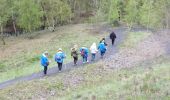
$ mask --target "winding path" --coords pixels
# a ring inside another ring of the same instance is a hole
[[[115,42],[115,46],[113,46],[112,47],[111,42],[109,38],[109,37],[110,36],[106,37],[106,41],[108,44],[107,51],[104,58],[114,54],[117,52],[118,52],[118,46],[122,41],[123,43],[123,41],[126,36],[128,32],[127,33],[127,28],[125,27],[118,27],[120,28],[112,29],[108,29],[104,30],[108,32],[109,34],[110,32],[110,30],[114,30],[115,34],[116,32],[117,38]],[[16,84],[16,83],[20,82],[29,81],[34,79],[38,79],[44,77],[43,72],[37,72],[39,73],[35,73],[27,76],[20,77],[10,80],[0,83],[0,89],[2,89],[10,85]],[[73,66],[73,62],[68,63],[63,65],[62,73],[63,72],[68,71],[76,67],[84,67],[82,66],[87,64],[83,64],[82,65],[81,58],[78,62],[78,65],[77,66]],[[59,73],[58,71],[58,67],[56,65],[55,67],[48,69],[48,73],[47,76],[50,76],[55,75]],[[96,59],[96,61],[94,62],[89,62],[88,64],[90,63],[94,63],[100,60],[101,59],[99,55],[100,54],[97,54]],[[133,31],[137,31],[142,29],[135,28],[134,30],[133,28]]]

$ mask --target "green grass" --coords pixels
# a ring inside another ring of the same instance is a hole
[[[53,67],[57,64],[54,61],[53,57],[56,52],[57,52],[58,48],[62,48],[65,53],[66,53],[67,57],[65,60],[65,63],[70,62],[72,59],[70,55],[70,48],[75,44],[76,44],[80,47],[83,46],[90,47],[90,45],[94,42],[98,43],[98,42],[102,37],[106,35],[107,34],[99,34],[93,33],[93,29],[92,31],[89,31],[89,28],[93,28],[89,25],[85,25],[79,24],[81,25],[75,25],[65,26],[57,29],[57,31],[53,33],[48,33],[38,34],[35,38],[30,40],[26,39],[22,39],[22,36],[18,38],[11,40],[12,41],[16,40],[16,47],[13,48],[16,49],[16,53],[11,54],[9,57],[3,59],[3,57],[0,58],[0,82],[1,82],[18,77],[30,74],[37,72],[38,72],[43,69],[42,68],[40,65],[40,57],[42,53],[46,50],[49,51],[49,58],[52,62],[49,67]],[[42,39],[46,40],[48,41],[42,41]],[[13,42],[12,45],[14,44]]]
[[[129,33],[124,41],[124,43],[120,45],[120,48],[127,48],[125,47],[132,48],[136,46],[136,45],[145,39],[150,35],[152,34],[148,32],[129,32]]]
[[[47,96],[49,100],[57,99],[58,100],[114,100],[118,100],[122,99],[131,100],[169,100],[170,98],[170,72],[170,68],[169,57],[165,58],[160,58],[154,63],[144,66],[143,65],[136,67],[120,69],[111,69],[107,70],[103,67],[102,63],[98,63],[90,65],[84,66],[84,68],[78,68],[69,72],[61,73],[56,76],[43,78],[43,79],[36,80],[26,83],[21,83],[10,87],[1,91],[0,92],[0,99],[34,99],[38,100],[40,99],[45,95]],[[69,84],[69,80],[73,81],[75,77],[82,77],[82,81],[81,81],[77,83]],[[76,86],[73,85],[76,84]]]

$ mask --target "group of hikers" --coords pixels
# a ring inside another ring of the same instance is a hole
[[[96,54],[99,50],[101,58],[103,58],[104,55],[107,49],[107,44],[105,40],[105,38],[101,38],[103,39],[99,42],[98,48],[96,44],[97,43],[93,43],[89,49],[86,47],[81,47],[78,51],[78,46],[76,45],[73,46],[73,48],[71,48],[71,55],[74,60],[74,64],[76,67],[78,60],[78,56],[81,55],[83,63],[88,63],[89,50],[90,48],[91,57],[91,61],[95,61],[96,55]],[[58,65],[59,72],[61,72],[64,59],[66,58],[66,56],[62,49],[63,48],[59,48],[57,52],[54,56],[55,63],[56,61]],[[48,66],[50,62],[48,58],[49,53],[46,51],[42,54],[41,58],[41,62],[40,60],[42,67],[43,65],[44,71],[44,75],[48,74],[47,73]],[[116,38],[116,35],[113,31],[110,35],[110,38],[111,40],[113,46]]]

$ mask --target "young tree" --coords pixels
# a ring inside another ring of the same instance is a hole
[[[37,4],[35,0],[21,0],[19,3],[19,15],[17,19],[18,23],[20,27],[25,29],[26,31],[31,33],[32,31],[40,27],[41,26],[41,22],[42,12],[40,8],[40,5],[38,3]]]
[[[3,43],[3,45],[7,44],[5,42],[3,31],[4,32],[3,30],[5,25],[6,25],[7,22],[9,17],[8,11],[7,6],[8,8],[6,0],[0,0],[0,5],[1,3],[0,8],[0,29],[1,35],[1,39]]]
[[[49,28],[50,26],[55,27],[55,25],[64,21],[68,21],[66,20],[70,19],[70,15],[72,14],[71,9],[71,7],[67,4],[68,3],[61,0],[47,0],[49,1],[45,0],[41,0],[42,7],[44,12],[44,16],[46,17],[46,21],[48,22],[46,22],[48,25]]]
[[[7,3],[9,8],[8,7],[9,11],[9,14],[11,18],[12,23],[15,34],[17,33],[16,24],[17,24],[16,21],[18,14],[18,0],[6,0]]]
[[[127,3],[126,7],[125,8],[125,13],[126,11],[124,18],[124,19],[127,24],[129,28],[130,30],[132,26],[136,23],[138,23],[139,19],[139,8],[140,10],[139,4],[139,0],[129,0]]]

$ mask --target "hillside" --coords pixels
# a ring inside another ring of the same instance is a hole
[[[0,0],[0,100],[170,100],[170,27],[170,0]],[[115,44],[113,43],[115,38]]]
[[[88,47],[94,42],[98,43],[99,40],[107,35],[107,28],[105,29],[106,25],[104,24],[99,25],[95,24],[79,24],[75,25],[69,25],[57,28],[55,32],[51,32],[47,31],[34,33],[33,37],[35,38],[31,39],[27,38],[27,36],[23,35],[22,35],[18,37],[9,37],[7,40],[7,45],[1,45],[0,48],[0,76],[0,82],[1,82],[18,77],[28,75],[37,72],[38,72],[43,69],[40,65],[39,60],[41,55],[45,50],[49,51],[50,57],[49,57],[52,62],[49,67],[53,67],[57,64],[53,61],[53,57],[56,52],[57,52],[58,48],[62,48],[66,54],[67,56],[65,63],[69,62],[72,60],[70,54],[70,49],[74,46],[72,45],[76,44],[79,46],[77,47],[86,46]],[[31,34],[30,37],[32,36]]]
[[[45,100],[76,100],[107,100],[114,99],[118,100],[123,99],[128,99],[132,100],[134,99],[149,100],[147,99],[170,100],[170,76],[170,71],[169,62],[170,58],[169,54],[169,48],[170,36],[168,32],[162,32],[164,31],[156,32],[151,32],[139,30],[130,32],[128,31],[124,31],[128,34],[124,42],[118,45],[119,49],[116,54],[111,55],[106,57],[105,59],[100,61],[93,64],[85,65],[81,67],[77,68],[73,68],[73,69],[69,71],[65,71],[52,76],[47,76],[40,79],[33,80],[28,82],[21,82],[15,85],[5,88],[0,91],[0,99],[22,99]]]

